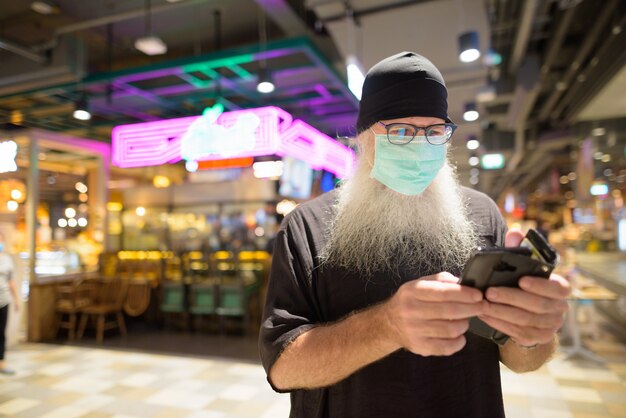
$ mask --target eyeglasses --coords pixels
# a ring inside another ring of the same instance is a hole
[[[378,123],[387,129],[387,137],[390,143],[396,145],[404,145],[410,143],[415,137],[420,130],[424,130],[424,135],[429,144],[436,145],[442,145],[448,142],[458,126],[452,123],[435,124],[424,127],[419,127],[411,124],[401,123],[395,123],[385,124],[379,121]]]

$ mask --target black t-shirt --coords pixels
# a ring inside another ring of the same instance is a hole
[[[451,357],[425,357],[403,350],[399,350],[380,360],[361,369],[334,385],[320,389],[291,391],[291,417],[366,418],[394,417],[447,418],[496,418],[504,416],[500,379],[498,346],[486,339],[467,333],[467,345]],[[353,312],[383,301],[393,295],[403,282],[435,273],[426,269],[401,273],[401,279],[390,273],[377,274],[375,279],[364,280],[362,276],[340,268],[318,267],[318,256],[326,242],[329,224],[334,216],[333,207],[338,194],[334,191],[299,206],[283,222],[276,239],[266,303],[259,341],[262,363],[268,372],[284,348],[299,335],[314,326],[338,320]],[[506,226],[494,202],[482,193],[463,187],[463,195],[468,204],[470,217],[483,241],[492,245],[503,245]]]

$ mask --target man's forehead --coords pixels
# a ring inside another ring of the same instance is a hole
[[[386,124],[391,123],[406,123],[421,126],[426,126],[430,125],[435,124],[445,123],[445,120],[439,118],[433,117],[427,117],[414,116],[408,117],[393,119],[385,120],[382,122]]]

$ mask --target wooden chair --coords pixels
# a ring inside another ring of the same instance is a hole
[[[63,328],[68,330],[68,336],[69,340],[74,340],[76,336],[76,332],[78,321],[78,316],[83,309],[93,303],[93,289],[90,283],[81,279],[65,284],[59,284],[56,288],[56,295],[55,310],[57,318],[56,324],[57,324],[55,335]]]
[[[129,281],[122,279],[112,279],[102,282],[99,300],[94,304],[84,307],[81,311],[81,317],[78,335],[78,339],[82,338],[88,321],[90,317],[96,319],[96,332],[98,344],[102,344],[105,330],[115,328],[119,328],[121,334],[126,338],[127,332],[122,311],[127,293]],[[115,315],[115,320],[107,322],[107,316]]]
[[[128,285],[128,289],[123,308],[124,312],[128,315],[134,317],[142,315],[148,308],[150,304],[151,288],[150,282],[146,279],[133,279]]]

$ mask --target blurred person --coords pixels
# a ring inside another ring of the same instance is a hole
[[[448,143],[456,127],[447,116],[447,90],[440,72],[428,59],[411,52],[399,53],[379,62],[369,71],[365,79],[357,123],[358,164],[354,175],[339,188],[299,206],[284,219],[276,240],[264,315],[259,337],[260,355],[271,385],[277,391],[291,393],[291,417],[490,417],[504,417],[499,361],[518,373],[537,369],[552,356],[556,345],[555,335],[563,320],[570,284],[555,274],[550,279],[523,277],[518,288],[491,288],[485,293],[458,283],[463,267],[479,246],[518,246],[523,237],[519,231],[506,232],[506,225],[494,202],[482,193],[460,186],[447,157]],[[468,332],[468,319],[475,316],[511,337],[503,346]]]
[[[9,308],[12,299],[15,312],[19,312],[19,300],[13,279],[14,269],[14,265],[12,257],[6,252],[4,235],[0,232],[0,374],[13,375],[14,371],[6,367],[5,360],[6,338],[6,329],[8,320]]]
[[[536,229],[546,240],[547,241],[549,241],[550,228],[550,224],[546,221],[542,220],[540,220]]]

